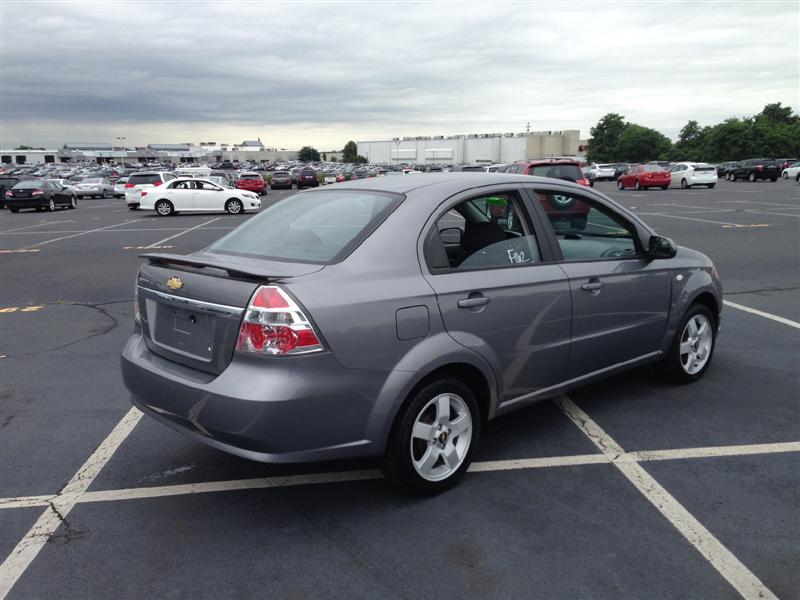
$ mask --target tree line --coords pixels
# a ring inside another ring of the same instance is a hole
[[[357,143],[351,140],[346,143],[342,152],[342,162],[347,163],[363,164],[367,163],[367,159],[357,154]],[[320,160],[327,161],[327,156],[324,152],[321,156],[317,149],[309,146],[303,146],[298,152],[298,160],[305,162],[319,162]]]
[[[800,118],[789,106],[783,107],[780,102],[766,105],[760,113],[754,116],[741,118],[733,117],[715,125],[702,127],[695,120],[691,120],[681,129],[678,139],[675,143],[658,131],[635,123],[626,122],[623,116],[615,113],[608,113],[591,129],[587,157],[590,162],[642,162],[653,160],[715,162],[740,160],[751,157],[800,157]]]

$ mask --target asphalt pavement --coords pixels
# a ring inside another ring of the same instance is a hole
[[[0,597],[23,598],[263,597],[274,598],[675,598],[800,597],[800,195],[796,182],[719,182],[715,189],[618,191],[612,182],[596,186],[676,242],[703,251],[713,259],[724,284],[726,304],[714,362],[703,380],[686,388],[667,385],[649,368],[639,369],[495,420],[487,427],[471,473],[454,490],[426,500],[401,494],[385,484],[373,461],[272,466],[246,461],[200,445],[147,418],[133,415],[119,372],[119,353],[132,328],[132,290],[142,251],[191,252],[204,247],[247,220],[251,215],[179,215],[167,218],[127,210],[123,200],[82,200],[77,209],[49,213],[0,211],[0,555]],[[270,192],[266,205],[291,193]]]

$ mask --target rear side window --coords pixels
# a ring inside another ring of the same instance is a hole
[[[342,260],[369,235],[402,200],[402,196],[391,194],[365,193],[348,190],[300,194],[286,199],[270,207],[212,245],[209,249],[215,252],[250,256],[278,260],[327,264]]]
[[[161,182],[161,176],[158,174],[136,174],[130,176],[128,180],[129,184],[137,185],[148,184],[155,184]]]
[[[551,165],[536,165],[531,167],[529,174],[532,175],[565,180],[574,182],[584,178],[579,166],[575,165],[549,164]]]

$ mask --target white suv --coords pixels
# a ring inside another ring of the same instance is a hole
[[[669,170],[671,175],[671,185],[678,185],[682,188],[687,189],[697,185],[701,185],[713,189],[718,179],[716,167],[706,163],[682,162],[673,165]]]
[[[592,163],[587,170],[589,172],[593,174],[596,181],[600,181],[607,180],[611,181],[615,180],[615,169],[613,164],[602,164]]]
[[[153,172],[140,172],[130,175],[125,185],[125,196],[127,205],[130,210],[138,210],[141,198],[141,190],[159,186],[166,182],[177,178],[173,173],[167,172],[151,171]]]

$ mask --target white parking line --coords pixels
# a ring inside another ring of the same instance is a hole
[[[727,300],[723,300],[724,305],[733,308],[760,316],[795,328],[800,329],[800,323],[769,313],[762,311]]]
[[[55,224],[69,223],[73,223],[78,222],[75,220],[61,220],[57,221],[51,221],[43,222],[38,224],[15,228],[0,232],[0,235],[3,235],[18,231]],[[46,232],[31,232],[34,233],[48,233]]]
[[[705,447],[631,452],[627,453],[619,460],[647,461],[673,460],[718,457],[740,456],[796,452],[800,452],[800,442],[786,442],[782,443],[774,443],[728,446]]]
[[[656,213],[642,212],[637,214],[641,215],[654,216],[660,216],[670,218],[694,221],[709,223],[713,224],[726,225],[736,227],[741,227],[743,226],[738,224],[727,222],[723,222],[711,220],[681,216],[669,214],[661,213]]]
[[[141,418],[142,414],[137,408],[131,408],[102,443],[98,447],[61,491],[48,502],[48,508],[37,521],[0,566],[0,600],[4,599],[14,585],[58,528],[104,466]]]
[[[60,237],[44,241],[26,246],[25,249],[33,248],[49,244],[56,242],[81,236],[92,233],[109,229],[134,222],[144,220],[142,219],[135,219],[132,220],[100,228],[89,230],[74,234]]]
[[[612,463],[642,494],[736,590],[744,599],[778,599],[775,595],[708,530],[636,461],[616,460],[625,451],[609,435],[569,398],[563,396],[556,401],[564,412],[593,443],[610,459]]]
[[[219,220],[224,217],[218,217],[213,219],[205,221],[191,228],[185,230],[179,233],[163,239],[145,247],[146,248],[151,248],[162,245],[166,242],[185,234],[200,228],[206,225],[214,222]]]

